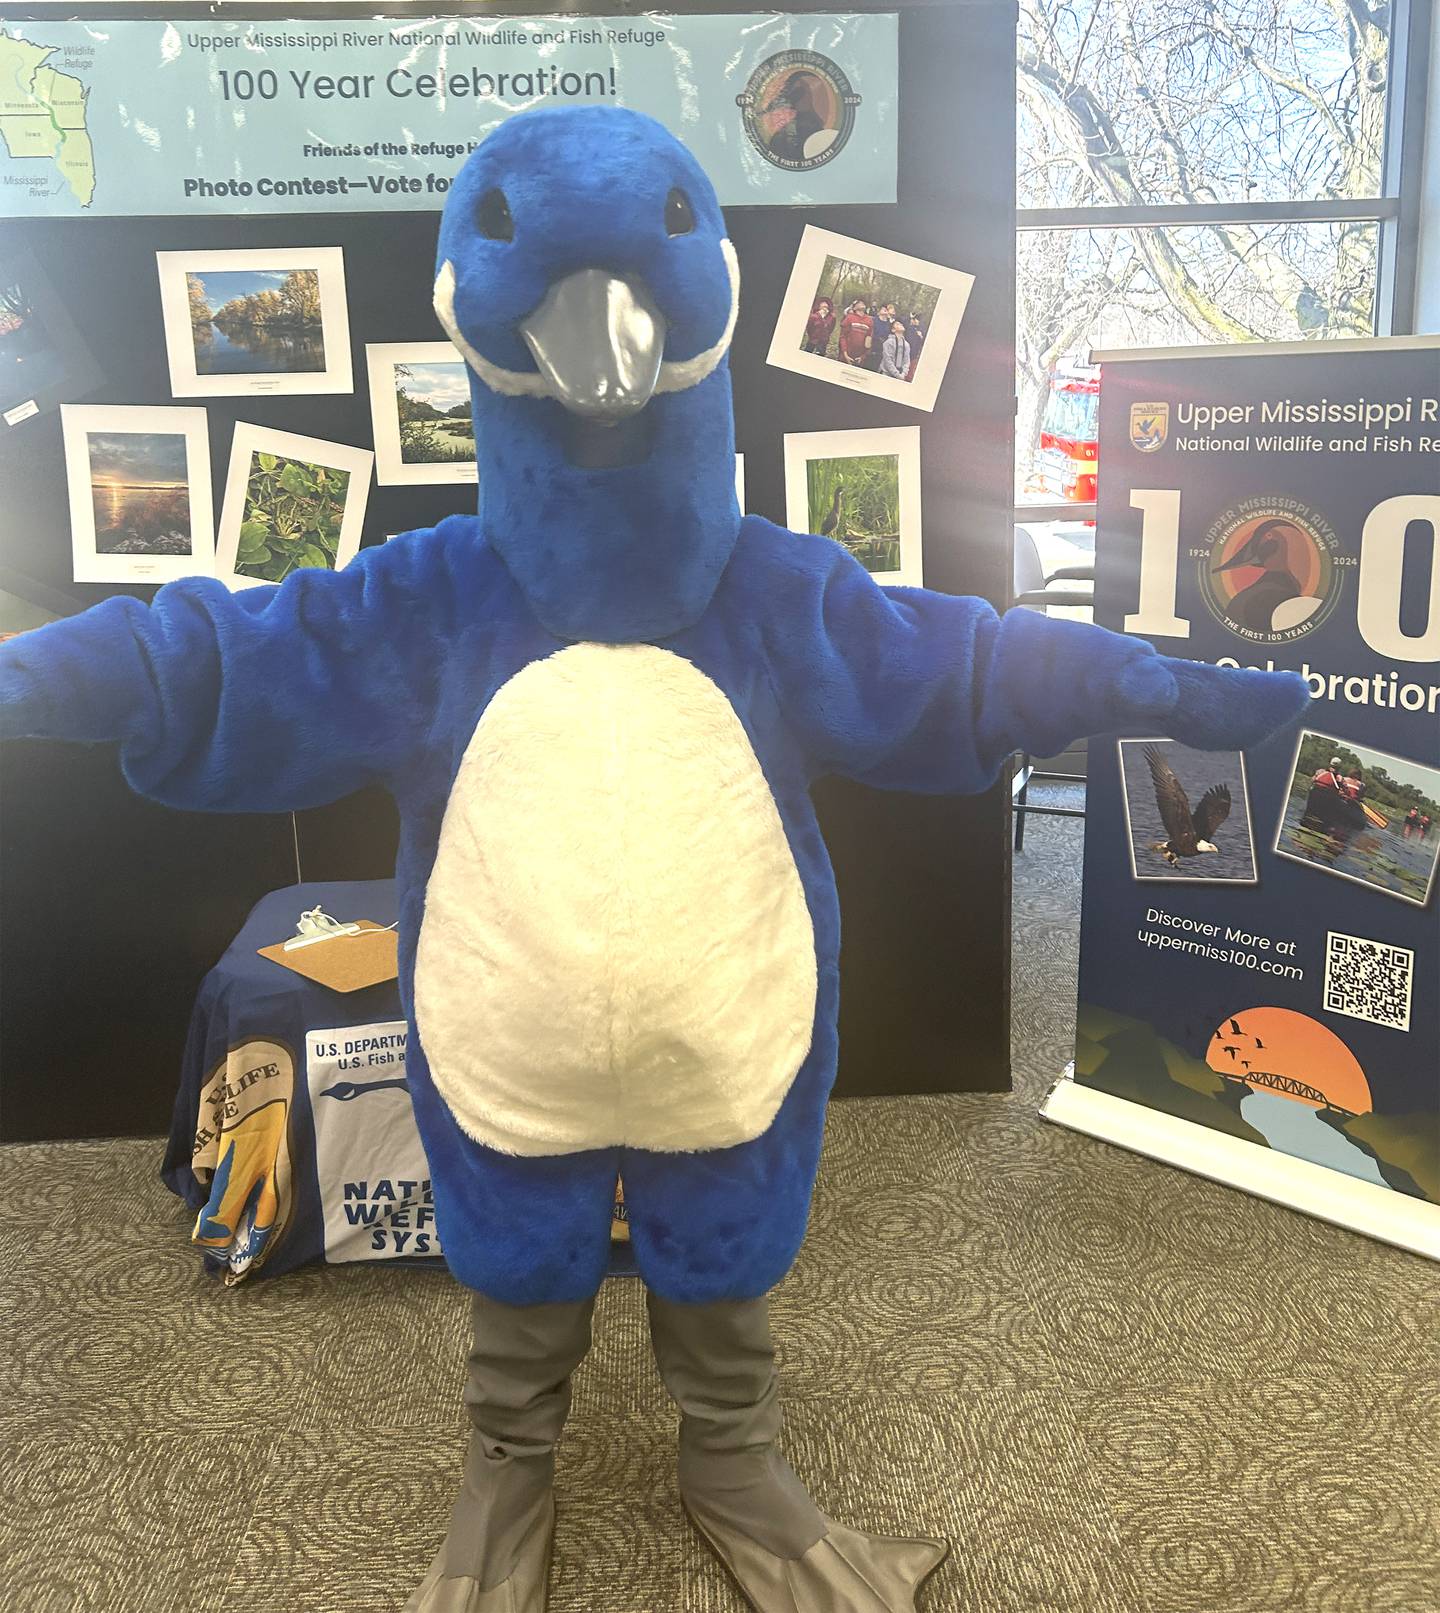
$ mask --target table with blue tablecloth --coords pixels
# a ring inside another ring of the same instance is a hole
[[[271,1276],[312,1261],[407,1260],[440,1256],[429,1171],[413,1117],[405,1070],[406,1029],[395,979],[349,992],[334,991],[260,955],[258,949],[295,936],[301,913],[318,907],[338,922],[369,920],[386,927],[397,917],[395,883],[388,881],[305,883],[271,892],[256,904],[236,938],[202,983],[191,1021],[162,1178],[198,1214],[193,1239],[229,1282],[262,1270]]]

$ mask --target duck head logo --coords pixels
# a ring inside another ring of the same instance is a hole
[[[1130,442],[1138,451],[1148,453],[1158,451],[1168,438],[1169,404],[1164,401],[1132,403],[1130,410]]]
[[[713,188],[685,147],[653,119],[619,108],[583,107],[527,112],[507,121],[471,154],[448,196],[440,233],[434,304],[440,322],[470,367],[483,529],[543,624],[561,638],[618,642],[661,638],[696,620],[709,602],[738,534],[728,350],[738,310],[739,268]]]
[[[1252,498],[1224,512],[1209,528],[1199,562],[1200,590],[1214,617],[1237,636],[1258,644],[1288,643],[1307,635],[1327,619],[1339,596],[1343,574],[1334,560],[1339,546],[1337,535],[1322,515],[1301,502],[1290,498]]]
[[[789,50],[769,57],[757,67],[737,100],[749,141],[767,162],[789,171],[807,171],[824,165],[837,157],[851,136],[861,99],[840,67],[827,56],[808,50]]]

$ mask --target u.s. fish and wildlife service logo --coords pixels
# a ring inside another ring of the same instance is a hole
[[[854,129],[856,110],[862,101],[841,68],[832,59],[810,50],[788,50],[768,57],[752,72],[743,92],[736,97],[747,135],[758,152],[771,164],[790,171],[808,171],[824,165],[839,155]]]
[[[191,1240],[225,1271],[226,1285],[236,1283],[264,1263],[288,1228],[294,1207],[290,1122],[295,1082],[295,1058],[287,1044],[266,1038],[252,1038],[234,1047],[211,1071],[201,1092],[191,1164],[192,1175],[210,1193],[196,1220]]]
[[[1130,410],[1130,439],[1132,446],[1141,452],[1155,452],[1163,446],[1168,437],[1169,403],[1164,401],[1132,403]]]
[[[1344,574],[1336,560],[1340,540],[1325,516],[1297,499],[1278,497],[1250,497],[1224,510],[1206,530],[1204,545],[1196,551],[1201,595],[1217,620],[1238,637],[1257,644],[1286,644],[1308,635],[1327,619],[1339,598]]]

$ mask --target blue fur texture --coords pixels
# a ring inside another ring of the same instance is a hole
[[[455,271],[454,313],[465,338],[483,357],[513,372],[535,373],[535,364],[515,328],[557,280],[578,269],[596,267],[642,279],[667,322],[664,359],[687,361],[723,340],[733,293],[721,246],[726,227],[711,184],[685,148],[649,117],[619,109],[593,107],[539,111],[510,119],[484,142],[462,168],[444,212],[436,267],[449,262]],[[643,411],[652,444],[645,463],[587,470],[570,463],[561,446],[570,423],[550,398],[500,396],[472,374],[471,387],[480,476],[480,517],[487,538],[515,575],[539,619],[561,638],[607,642],[651,641],[694,621],[705,608],[734,545],[740,517],[734,491],[733,422],[728,362],[696,386],[656,396]],[[495,188],[506,196],[514,230],[511,241],[487,240],[475,223],[480,200]],[[666,199],[673,188],[683,190],[693,209],[695,229],[672,237],[665,232]]]
[[[833,879],[809,796],[812,780],[827,772],[914,791],[969,792],[987,787],[1012,748],[1050,754],[1083,732],[1166,732],[1194,746],[1250,746],[1296,720],[1308,698],[1301,678],[1210,668],[1157,656],[1148,644],[1092,627],[915,589],[881,589],[839,545],[748,517],[707,611],[662,645],[695,663],[732,701],[774,793],[815,924],[819,985],[812,1049],[775,1122],[754,1142],[702,1155],[603,1150],[548,1159],[504,1157],[464,1136],[433,1087],[412,1017],[409,1080],[435,1183],[438,1222],[450,1267],[463,1282],[514,1304],[571,1299],[593,1292],[605,1269],[613,1182],[623,1173],[637,1259],[646,1281],[672,1301],[754,1297],[784,1276],[802,1239],[837,1052],[839,917]],[[138,791],[170,805],[211,810],[275,810],[319,804],[372,781],[389,787],[401,810],[401,994],[411,1015],[414,952],[443,813],[464,748],[490,699],[519,669],[565,645],[539,623],[473,517],[458,517],[364,552],[341,572],[301,571],[280,586],[231,594],[215,580],[182,580],[162,588],[150,608],[123,597],[0,646],[0,732],[77,739],[118,738],[125,775]]]
[[[568,460],[564,410],[549,398],[507,396],[472,381],[481,470],[480,511],[365,551],[339,573],[311,570],[234,596],[216,580],[180,580],[160,590],[150,608],[123,597],[0,646],[0,734],[118,741],[123,771],[136,790],[171,805],[206,810],[281,810],[321,804],[374,781],[393,792],[403,824],[399,857],[401,990],[410,1024],[409,1076],[448,1262],[460,1281],[511,1304],[567,1301],[592,1294],[605,1271],[614,1184],[622,1174],[639,1270],[663,1298],[694,1303],[759,1296],[785,1275],[803,1236],[837,1056],[839,917],[835,885],[808,791],[823,773],[911,791],[974,792],[989,786],[1012,749],[1051,755],[1080,734],[1130,730],[1217,748],[1251,745],[1295,721],[1308,701],[1301,678],[1194,666],[1102,629],[916,589],[882,589],[839,545],[736,512],[728,370],[722,359],[704,380],[650,401],[651,453],[625,470],[582,471]],[[431,1081],[413,1013],[414,958],[443,816],[464,751],[490,701],[516,673],[577,639],[653,642],[694,663],[731,701],[773,793],[813,919],[819,982],[811,1049],[778,1114],[763,1135],[736,1147],[686,1155],[610,1149],[546,1158],[503,1156],[464,1135]],[[455,316],[463,338],[485,360],[527,374],[533,369],[514,328],[557,276],[591,265],[643,276],[670,322],[666,359],[690,359],[723,336],[730,295],[713,192],[678,142],[637,114],[584,109],[526,115],[505,125],[471,157],[447,204],[440,255],[456,267]],[[503,187],[515,225],[513,241],[484,240],[475,227],[479,198]],[[697,227],[671,238],[663,227],[665,196],[677,185],[689,194]]]

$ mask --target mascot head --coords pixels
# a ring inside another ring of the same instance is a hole
[[[585,107],[524,113],[507,120],[471,154],[448,195],[439,241],[434,308],[470,369],[484,536],[500,554],[543,625],[562,638],[622,642],[665,638],[703,614],[732,551],[738,530],[728,352],[738,306],[738,266],[712,186],[683,145],[649,117],[617,108]]]

